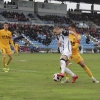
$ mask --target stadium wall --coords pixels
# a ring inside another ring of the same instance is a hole
[[[3,0],[0,0],[0,8],[3,8]]]
[[[34,9],[36,14],[37,13],[43,13],[56,14],[61,14],[66,15],[67,13],[67,5],[65,4],[59,4],[49,3],[35,2]]]
[[[30,13],[30,11],[34,13],[34,12],[37,13],[44,13],[55,14],[58,15],[56,14],[62,15],[66,15],[67,13],[67,5],[66,4],[62,4],[48,3],[40,2],[28,1],[16,0],[12,0],[10,1],[15,3],[13,4],[8,4],[6,1],[6,5],[3,0],[0,0],[0,8],[8,10],[10,9],[12,12],[13,8],[15,11],[16,9],[20,11],[20,10],[25,11],[29,11]]]

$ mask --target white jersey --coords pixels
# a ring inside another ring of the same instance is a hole
[[[59,47],[60,53],[63,55],[67,55],[65,56],[70,57],[71,53],[72,53],[71,50],[71,44],[69,38],[69,34],[66,35],[66,37],[63,33],[62,35],[62,31],[57,37],[58,42],[62,45]]]

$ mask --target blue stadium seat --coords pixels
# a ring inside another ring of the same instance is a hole
[[[83,47],[83,49],[93,49],[94,48],[94,44],[91,40],[89,45],[88,43],[87,45],[86,40],[86,36],[82,35],[81,36],[81,42],[80,43]]]

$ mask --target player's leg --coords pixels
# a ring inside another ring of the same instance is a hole
[[[15,55],[17,55],[17,49],[15,47]]]
[[[68,73],[65,72],[65,77],[66,79],[60,83],[69,83],[70,81],[69,82],[69,77]],[[70,64],[71,59],[72,61],[72,56],[70,56],[69,58],[69,62]],[[67,64],[66,65],[67,69],[69,65],[69,64]]]
[[[65,72],[71,75],[72,77],[72,83],[76,82],[74,81],[79,77],[73,73],[70,69],[66,67],[66,63],[68,66],[69,60],[68,62],[68,57],[66,55],[62,55],[60,61],[61,71],[62,72],[58,75],[64,77],[64,74]]]
[[[17,55],[19,55],[18,48],[17,49]]]
[[[2,60],[3,68],[4,72],[8,72],[7,68],[5,64],[6,64],[6,60],[5,62],[6,58],[6,55],[2,55]]]
[[[71,48],[72,50],[71,45],[69,45],[69,47],[64,49],[63,53],[61,54],[66,56],[64,56],[65,61],[65,71],[66,73],[71,75],[72,77],[72,83],[76,82],[74,81],[79,77],[76,75],[68,68],[66,66],[68,66],[69,62],[69,59],[72,54]]]
[[[73,84],[78,77],[76,74],[74,74],[70,69],[70,73],[68,73],[66,70],[67,75],[66,73],[67,78],[69,78],[68,75],[69,74],[72,76],[72,81],[71,81]],[[68,66],[69,62],[65,64],[67,65],[66,66]],[[69,69],[70,68],[66,67],[65,69]],[[68,81],[67,79],[66,81]]]
[[[69,62],[68,66],[73,65],[71,64],[73,63]]]
[[[8,66],[12,59],[12,52],[10,48],[7,49],[7,54],[9,58],[8,59],[7,63],[4,65]],[[8,69],[9,71],[9,68]]]
[[[65,72],[64,74],[66,79],[60,83],[69,83],[70,81],[69,82],[69,77],[68,73]],[[66,66],[67,68],[69,67],[67,66]],[[68,64],[67,63],[67,65],[68,65]]]
[[[16,53],[15,51],[16,55],[19,55],[18,50],[18,48],[15,49]]]
[[[6,56],[6,51],[3,47],[1,50],[2,56],[2,60],[3,68],[6,68],[5,64]]]
[[[6,55],[6,51],[3,47],[1,50],[2,56],[2,63],[4,72],[8,72],[5,65]]]
[[[9,65],[10,61],[11,63],[12,58],[12,54],[11,54],[7,56],[9,57],[9,58],[6,64]]]
[[[89,68],[85,65],[84,61],[80,54],[78,54],[74,57],[73,57],[77,64],[78,63],[84,70],[90,77],[94,83],[99,83],[99,81],[98,81],[93,77],[92,73]]]
[[[75,62],[81,66],[90,77],[92,76],[92,74],[88,67],[85,65],[83,59],[79,53],[78,53],[74,55],[73,54],[73,58]]]
[[[93,76],[91,71],[90,70],[85,64],[83,60],[82,60],[77,64],[79,64],[90,77],[94,83],[98,83],[100,82],[96,80]]]

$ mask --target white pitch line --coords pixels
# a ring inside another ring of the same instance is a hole
[[[25,70],[13,69],[9,69],[12,71],[24,72],[36,72],[38,71],[30,70]]]
[[[34,70],[30,71],[32,70],[24,70],[14,69],[10,69],[9,72],[11,71],[18,72],[32,72],[36,73],[38,71],[32,71]],[[0,69],[1,69],[1,68],[0,67]]]

